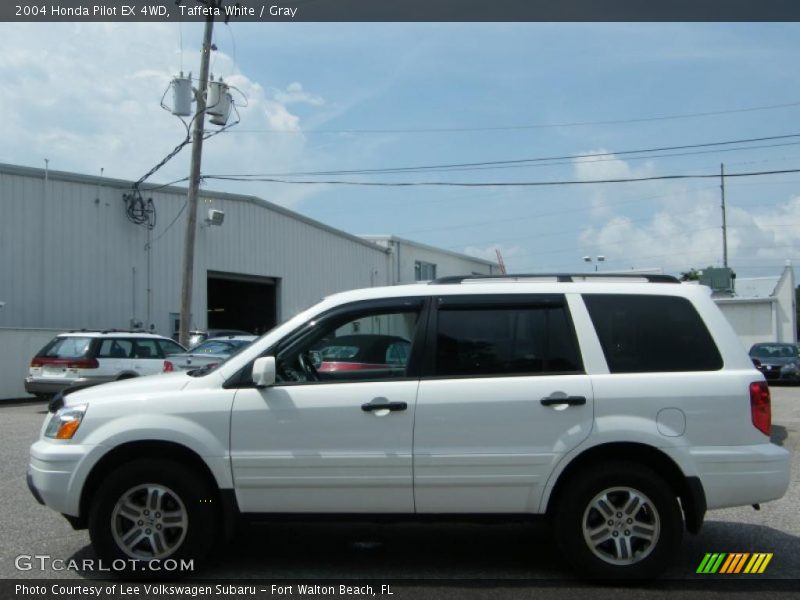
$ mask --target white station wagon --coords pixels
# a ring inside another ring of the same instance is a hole
[[[71,393],[46,419],[40,439],[32,446],[28,482],[36,499],[66,516],[75,528],[88,528],[94,548],[102,560],[204,557],[239,518],[279,513],[366,515],[370,520],[401,515],[449,519],[548,516],[566,558],[586,577],[636,578],[657,576],[675,556],[685,530],[698,533],[707,510],[779,499],[789,487],[789,453],[770,442],[770,390],[705,287],[681,284],[669,276],[529,276],[451,277],[425,284],[357,290],[333,295],[256,340],[250,347],[214,368],[121,382]],[[395,336],[411,343],[403,362],[387,360],[328,370],[318,368],[322,349],[337,346],[336,338],[377,334]]]

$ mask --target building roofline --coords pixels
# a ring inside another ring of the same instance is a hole
[[[200,190],[199,197],[251,203],[300,221],[329,233],[340,236],[386,254],[389,250],[362,237],[335,228],[331,226],[256,196],[209,190]],[[48,179],[84,184],[109,186],[121,189],[130,189],[135,182],[128,180],[48,169],[47,174]],[[0,173],[21,176],[44,178],[46,169],[4,163],[0,163]],[[142,184],[142,192],[154,191],[160,193],[187,194],[188,188],[176,185]]]
[[[379,240],[405,244],[427,250],[445,254],[459,258],[477,262],[489,266],[498,267],[498,263],[478,257],[445,249],[400,237],[393,235],[362,235],[361,237],[366,240]]]

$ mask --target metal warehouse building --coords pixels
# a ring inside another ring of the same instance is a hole
[[[0,164],[0,303],[0,334],[6,341],[15,334],[14,364],[26,366],[32,355],[57,330],[88,328],[150,328],[164,335],[173,335],[178,320],[186,188],[170,186],[141,192],[156,207],[157,221],[152,231],[127,219],[123,196],[131,191],[132,182],[114,179]],[[202,190],[199,202],[192,311],[193,328],[235,328],[261,333],[323,297],[339,290],[410,282],[430,274],[443,275],[497,272],[492,262],[387,237],[379,244],[341,231],[256,197]],[[4,366],[0,372],[0,398],[10,396],[10,377],[20,390],[25,372],[8,373]],[[225,213],[222,226],[212,226],[206,219],[210,208]],[[0,351],[0,365],[7,363],[6,351]]]

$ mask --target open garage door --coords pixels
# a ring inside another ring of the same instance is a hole
[[[208,312],[207,321],[209,329],[236,329],[261,334],[275,326],[277,317],[277,283],[276,279],[209,271],[207,277],[207,306]]]

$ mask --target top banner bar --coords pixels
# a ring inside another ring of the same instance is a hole
[[[800,21],[800,2],[796,0],[295,0],[176,0],[145,0],[136,4],[134,0],[3,0],[0,4],[0,20],[7,22],[105,22],[202,21],[209,18],[242,22],[571,22],[762,22]]]

